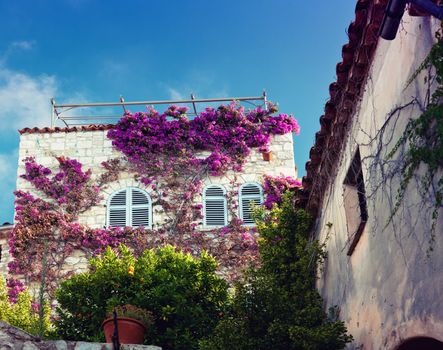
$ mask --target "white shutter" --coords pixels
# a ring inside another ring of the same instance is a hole
[[[123,227],[127,226],[126,223],[126,208],[122,209],[110,208],[109,213],[109,226],[116,227]]]
[[[126,190],[121,190],[123,191],[118,192],[112,196],[110,203],[110,206],[126,206]]]
[[[146,193],[145,193],[140,190],[133,188],[132,189],[132,204],[133,206],[142,205],[148,205],[150,201],[149,198]]]
[[[111,198],[109,205],[108,222],[108,226],[117,227],[123,227],[127,226],[127,209],[126,205],[127,201],[126,198],[127,192],[125,189],[114,194]]]
[[[251,206],[253,202],[256,205],[262,205],[263,201],[262,189],[260,185],[252,183],[248,183],[241,186],[240,191],[240,217],[246,225],[254,225],[255,223],[252,217],[252,211]]]
[[[216,185],[210,185],[205,189],[204,194],[204,220],[205,226],[210,227],[224,226],[227,225],[227,204],[225,194],[223,187]]]
[[[132,226],[135,227],[142,226],[146,227],[150,227],[150,217],[149,209],[147,208],[132,208]]]
[[[143,226],[149,228],[151,227],[150,216],[151,218],[151,202],[148,194],[138,189],[132,188],[131,191],[131,226],[136,227]]]
[[[123,227],[127,226],[136,227],[143,226],[151,229],[152,224],[151,220],[152,210],[151,199],[147,193],[140,189],[130,187],[120,191],[111,196],[108,206],[108,226],[117,227]]]

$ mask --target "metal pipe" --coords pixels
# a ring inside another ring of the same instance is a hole
[[[192,103],[193,107],[193,108],[195,115],[197,115],[197,111],[196,107],[195,102]],[[195,100],[195,97],[193,93],[191,93],[191,99],[194,100]]]
[[[268,108],[268,103],[267,99],[266,90],[263,90],[263,98],[265,110],[269,109]]]
[[[195,103],[218,102],[237,101],[260,100],[264,101],[264,96],[255,96],[253,97],[238,97],[205,99],[175,100],[151,101],[145,101],[123,102],[99,103],[71,104],[64,104],[54,105],[55,108],[82,107],[103,107],[110,106],[147,105],[170,104],[179,104],[188,103],[190,104]]]
[[[92,119],[118,119],[122,118],[122,115],[107,116],[95,115],[80,115],[76,116],[63,116],[58,119],[65,120],[73,120]],[[197,114],[193,112],[187,113],[187,115],[197,115]]]
[[[120,101],[122,104],[123,110],[125,115],[127,113],[124,102],[125,102],[123,97],[124,96],[120,95]]]
[[[443,7],[437,5],[430,0],[390,0],[387,6],[380,28],[379,32],[379,36],[386,40],[391,40],[395,39],[402,17],[406,7],[406,4],[409,3],[413,4],[422,10],[437,18],[441,20],[443,19]]]
[[[54,127],[55,125],[55,102],[54,98],[51,98],[50,103],[51,101],[51,127]]]
[[[380,27],[379,34],[383,39],[388,40],[393,40],[395,37],[401,20],[406,7],[406,0],[390,0],[386,9],[382,23]]]
[[[116,119],[116,118],[120,119],[122,116],[120,115],[118,116],[66,116],[59,118],[62,120],[74,120],[91,119]]]
[[[410,2],[421,9],[442,21],[443,18],[443,7],[441,7],[429,0],[411,0]]]

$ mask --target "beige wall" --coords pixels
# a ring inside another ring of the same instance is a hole
[[[106,136],[107,131],[84,131],[82,132],[63,132],[38,134],[40,133],[22,134],[20,140],[18,173],[17,182],[17,189],[25,190],[37,194],[29,182],[18,176],[24,173],[24,165],[21,160],[29,156],[34,156],[37,162],[56,171],[58,163],[54,157],[62,155],[77,160],[84,165],[84,169],[91,168],[94,177],[98,176],[104,171],[100,165],[103,161],[122,155],[113,149],[111,141]],[[235,175],[239,184],[246,182],[261,182],[263,174],[274,175],[296,176],[294,160],[292,134],[274,136],[270,148],[273,153],[273,159],[269,162],[263,160],[261,153],[253,149],[244,167],[244,171],[240,173],[228,172],[224,177],[209,177],[204,180],[204,185],[211,184],[223,184],[228,191],[232,190],[230,182]],[[106,202],[110,194],[120,189],[130,186],[143,188],[150,192],[144,185],[134,180],[133,175],[128,173],[122,173],[118,181],[112,183],[104,189],[102,202],[81,215],[78,222],[97,228],[105,226],[106,220]],[[153,225],[163,222],[163,217],[154,211]],[[196,198],[197,202],[202,198]]]
[[[8,240],[9,234],[12,228],[11,224],[10,225],[4,226],[0,227],[0,245],[1,249],[0,270],[0,276],[2,273],[3,277],[6,277],[7,270],[7,266],[11,258],[10,259]]]
[[[407,82],[427,55],[434,41],[434,33],[438,27],[437,22],[428,18],[412,18],[405,15],[396,39],[391,42],[380,39],[361,101],[353,118],[353,123],[344,147],[337,173],[327,191],[317,224],[316,232],[321,241],[327,241],[328,256],[318,284],[327,306],[338,305],[340,309],[340,317],[345,321],[349,331],[356,339],[349,349],[394,349],[405,339],[416,336],[428,336],[443,340],[443,239],[443,211],[440,209],[440,218],[436,228],[436,239],[433,252],[427,258],[431,209],[417,191],[417,184],[412,180],[402,206],[392,222],[386,226],[399,182],[398,175],[393,177],[387,176],[391,165],[385,162],[386,155],[402,133],[409,118],[420,115],[420,104],[425,104],[427,86],[424,82],[425,73],[420,74],[408,87]],[[351,256],[346,255],[352,238],[348,237],[343,182],[358,145],[360,149],[364,179],[366,188],[369,219],[360,240]],[[418,98],[414,105],[402,108],[401,112],[388,117],[395,108],[409,103],[414,98]],[[381,169],[387,172],[383,177]],[[380,144],[382,151],[378,154]]]
[[[106,136],[107,131],[81,131],[83,132],[27,133],[20,136],[19,159],[17,182],[17,189],[28,191],[38,196],[40,195],[29,182],[18,176],[24,173],[24,164],[20,160],[30,156],[35,157],[37,162],[49,168],[56,172],[58,168],[58,162],[54,157],[62,155],[79,161],[84,165],[84,169],[91,168],[93,177],[97,177],[104,171],[100,164],[104,161],[122,155],[114,150],[111,142]],[[204,185],[215,184],[223,184],[227,191],[239,191],[231,183],[235,176],[237,185],[247,182],[256,182],[261,183],[264,174],[273,175],[297,176],[294,161],[292,134],[274,136],[270,146],[273,153],[273,158],[270,162],[264,161],[262,155],[257,150],[253,149],[244,167],[244,171],[240,173],[228,172],[224,177],[209,177],[204,180]],[[128,186],[143,188],[149,193],[150,189],[135,180],[132,173],[121,173],[118,180],[107,185],[103,190],[103,201],[79,216],[79,222],[94,228],[104,227],[106,223],[106,202],[111,194]],[[81,272],[87,268],[87,261],[84,252],[78,250],[66,259],[62,269],[66,272],[71,271]],[[228,266],[220,266],[220,272],[226,277],[233,276],[245,266],[234,262]],[[158,213],[153,207],[153,228],[159,228],[164,219],[161,209]],[[228,242],[224,242],[222,237],[214,235],[212,243],[215,248],[231,244]],[[197,195],[196,203],[202,202],[202,197]],[[3,265],[3,272],[6,272],[6,265]],[[232,216],[231,212],[228,217]]]

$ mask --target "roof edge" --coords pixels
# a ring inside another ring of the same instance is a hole
[[[302,189],[297,195],[299,205],[307,209],[312,215],[317,216],[320,207],[331,175],[335,173],[340,155],[346,139],[350,125],[367,79],[379,38],[378,33],[384,14],[388,0],[358,0],[355,9],[355,18],[348,28],[349,42],[342,47],[342,61],[337,64],[336,69],[337,80],[329,86],[330,99],[325,104],[324,113],[319,119],[321,127],[315,135],[315,142],[310,151],[310,158],[305,165],[306,173],[302,180]]]
[[[93,124],[85,126],[61,127],[54,127],[52,128],[48,127],[40,128],[36,127],[32,128],[24,128],[17,131],[22,135],[25,134],[34,134],[55,133],[62,132],[66,133],[71,132],[96,131],[101,131],[113,129],[115,125],[113,124]]]

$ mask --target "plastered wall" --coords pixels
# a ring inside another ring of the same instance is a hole
[[[411,18],[405,14],[396,39],[391,42],[380,39],[362,98],[353,117],[353,123],[345,144],[340,163],[325,196],[316,230],[317,237],[327,243],[328,258],[320,274],[318,285],[327,306],[337,305],[349,331],[356,339],[349,349],[395,349],[406,339],[418,336],[429,336],[443,341],[443,219],[442,209],[436,228],[436,238],[433,244],[433,252],[429,252],[431,209],[418,191],[415,179],[411,182],[401,207],[393,219],[388,224],[400,178],[383,172],[389,169],[386,156],[403,132],[407,121],[420,115],[420,109],[425,105],[429,86],[424,79],[427,72],[422,73],[408,85],[408,81],[423,61],[435,41],[434,34],[438,27],[437,22],[429,18]],[[353,237],[349,235],[346,218],[343,181],[358,146],[361,153],[363,175],[366,189],[369,219],[361,238],[351,256],[346,253]],[[397,109],[399,113],[391,113]]]

